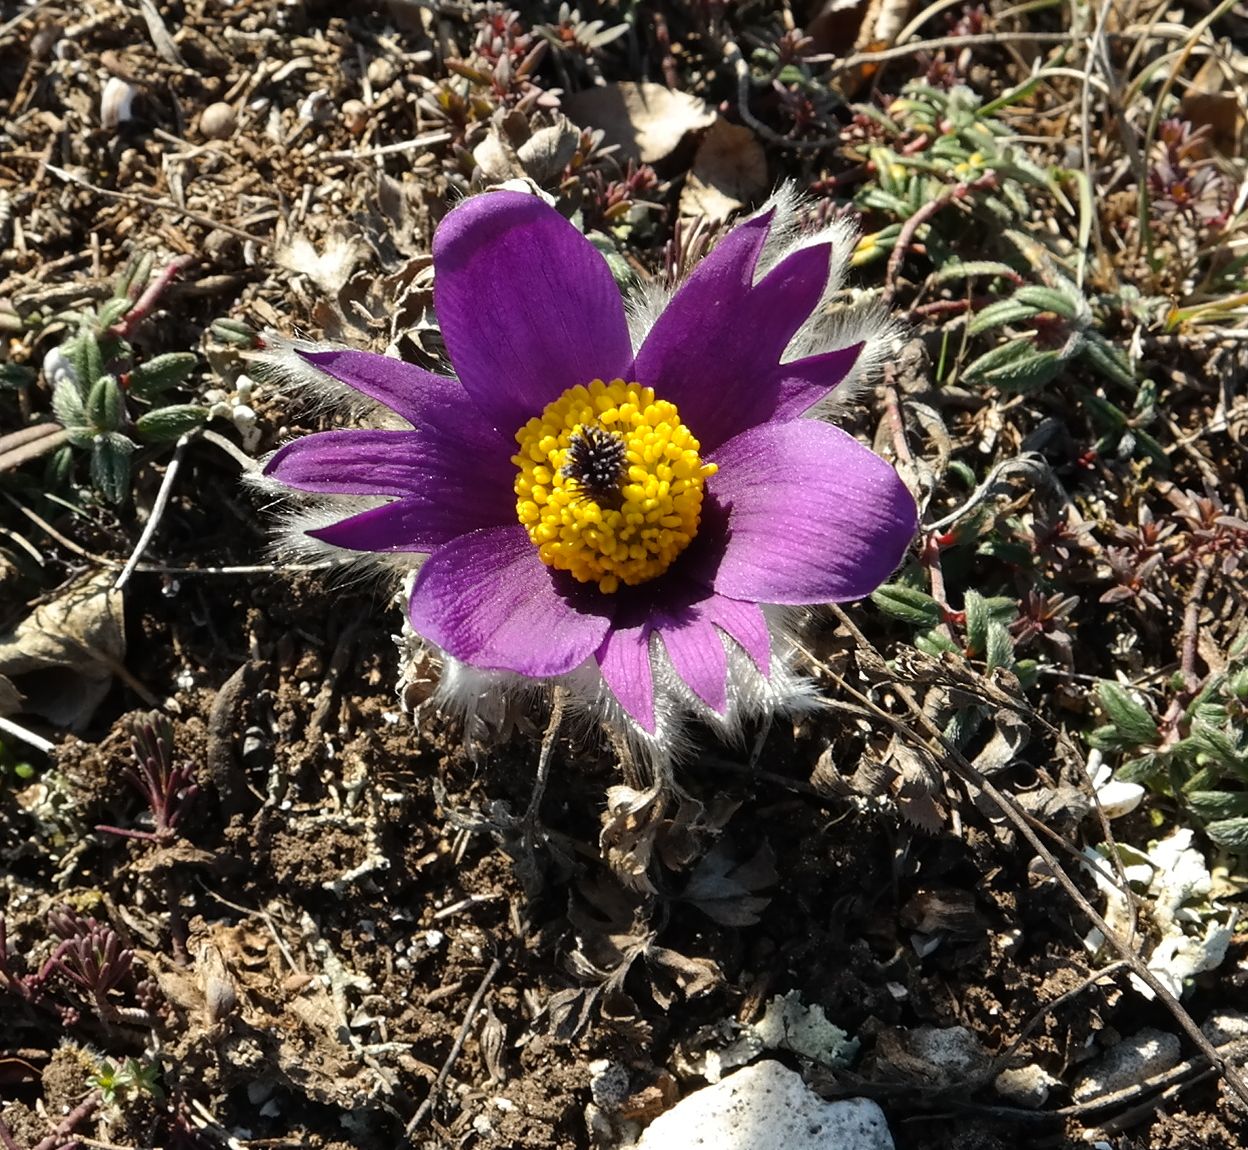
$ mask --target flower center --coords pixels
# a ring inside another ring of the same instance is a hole
[[[697,534],[706,479],[715,473],[716,465],[701,462],[698,444],[671,402],[656,400],[652,389],[617,379],[609,384],[597,380],[567,390],[515,434],[520,451],[511,459],[519,469],[515,482],[517,514],[546,565],[568,572],[581,582],[596,582],[603,593],[615,592],[621,583],[637,585],[661,575]]]

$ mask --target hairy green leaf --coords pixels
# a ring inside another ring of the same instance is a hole
[[[942,618],[940,606],[932,596],[916,588],[894,583],[884,585],[871,594],[871,601],[885,614],[915,626],[931,628],[938,625]]]
[[[1158,730],[1155,722],[1146,709],[1124,688],[1116,682],[1102,679],[1097,688],[1098,699],[1107,716],[1124,740],[1131,745],[1148,746],[1157,743]]]

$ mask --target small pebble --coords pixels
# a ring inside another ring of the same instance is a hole
[[[370,62],[367,69],[368,80],[375,89],[385,89],[394,81],[396,74],[396,67],[390,60],[383,57],[377,57]]]
[[[200,132],[206,139],[221,140],[229,138],[234,133],[237,123],[236,112],[230,104],[222,102],[216,102],[205,108],[201,114],[199,124]]]
[[[1220,1009],[1211,1013],[1201,1025],[1201,1031],[1213,1045],[1218,1046],[1236,1040],[1248,1039],[1248,1015],[1241,1011],[1229,1009]]]
[[[1037,1109],[1043,1106],[1048,1099],[1050,1088],[1058,1082],[1041,1067],[1035,1064],[1030,1064],[1025,1066],[1004,1070],[995,1079],[994,1086],[998,1094],[1004,1099],[1018,1106],[1031,1109]]]
[[[1112,1093],[1164,1072],[1177,1064],[1181,1053],[1181,1043],[1176,1035],[1153,1028],[1144,1028],[1107,1051],[1076,1083],[1072,1092],[1075,1102],[1081,1102]]]
[[[369,111],[366,105],[361,101],[353,99],[347,101],[342,105],[341,112],[344,124],[352,135],[359,136],[366,130],[369,120]]]

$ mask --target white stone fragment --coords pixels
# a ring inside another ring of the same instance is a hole
[[[1153,1028],[1144,1028],[1107,1051],[1076,1083],[1072,1093],[1075,1101],[1080,1102],[1116,1092],[1171,1069],[1180,1059],[1181,1043],[1176,1035]]]
[[[1241,1011],[1230,1009],[1219,1009],[1211,1013],[1201,1025],[1201,1031],[1213,1045],[1220,1046],[1232,1041],[1248,1039],[1248,1014]]]
[[[776,1061],[764,1061],[732,1074],[719,1083],[694,1092],[649,1125],[634,1150],[830,1150],[894,1150],[894,1144],[879,1105],[865,1098],[826,1102],[807,1087],[799,1075]]]
[[[1043,1106],[1048,1098],[1051,1087],[1058,1084],[1057,1080],[1037,1064],[1030,1064],[1021,1067],[1006,1069],[997,1076],[994,1082],[995,1089],[1002,1098],[1020,1107],[1037,1109]]]

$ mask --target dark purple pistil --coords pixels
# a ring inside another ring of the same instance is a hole
[[[583,426],[570,437],[568,453],[561,474],[577,483],[579,493],[602,506],[618,507],[622,501],[620,485],[625,469],[626,446],[622,436],[598,426]]]

